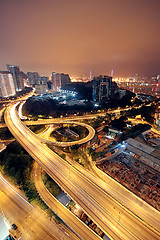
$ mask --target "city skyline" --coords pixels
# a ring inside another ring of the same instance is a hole
[[[133,1],[119,0],[83,1],[79,2],[70,0],[52,1],[51,0],[45,1],[18,1],[14,2],[9,0],[1,2],[0,15],[1,22],[0,27],[1,34],[0,45],[1,58],[0,61],[0,70],[6,70],[6,63],[15,65],[19,65],[23,72],[36,71],[44,75],[51,75],[52,71],[59,72],[63,72],[77,76],[89,76],[91,69],[93,77],[103,74],[110,75],[113,68],[114,72],[114,76],[132,76],[137,73],[141,75],[148,76],[159,74],[160,51],[159,44],[160,40],[159,27],[160,22],[159,17],[160,2],[157,0]]]
[[[0,160],[0,240],[29,240],[54,240],[96,240],[115,239],[144,240],[148,239],[155,240],[160,239],[160,67],[160,35],[159,31],[160,21],[159,13],[160,7],[160,0],[27,0],[0,0],[0,11]]]

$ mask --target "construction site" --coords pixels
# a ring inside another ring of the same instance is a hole
[[[120,183],[138,196],[151,205],[160,211],[160,177],[159,172],[140,161],[141,156],[136,154],[132,152],[126,148],[123,152],[117,154],[112,157],[108,158],[101,162],[96,165],[98,168],[104,172],[109,175]]]
[[[81,207],[76,203],[75,203],[71,200],[69,204],[67,206],[68,209],[75,215],[90,228],[96,233],[104,240],[109,239],[99,227],[85,214],[87,213],[84,213]]]

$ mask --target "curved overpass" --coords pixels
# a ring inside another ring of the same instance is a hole
[[[46,140],[42,138],[40,138],[41,140],[42,141],[50,143],[55,145],[58,146],[64,147],[76,145],[76,144],[79,145],[86,143],[90,141],[94,138],[95,134],[95,130],[90,126],[84,123],[75,122],[67,121],[62,121],[59,123],[64,124],[72,124],[79,125],[85,127],[88,131],[89,132],[87,136],[84,138],[76,141],[66,142],[57,142],[52,140],[52,138],[50,138]],[[56,124],[58,124],[57,122]]]
[[[5,120],[8,127],[12,133],[22,145],[29,153],[54,180],[70,195],[73,200],[79,204],[91,219],[108,235],[115,239],[126,239],[124,240],[139,239],[143,240],[150,239],[154,240],[160,239],[160,213],[147,204],[141,205],[138,203],[142,202],[133,195],[127,200],[127,190],[119,186],[118,191],[114,190],[114,188],[112,180],[107,184],[84,170],[81,174],[81,168],[77,169],[74,168],[40,142],[40,140],[32,133],[26,127],[18,118],[15,112],[15,107],[9,107],[5,113]]]

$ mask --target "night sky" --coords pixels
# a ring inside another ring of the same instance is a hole
[[[30,71],[37,71],[42,75],[50,75],[52,71],[69,73],[72,76],[89,76],[89,71],[92,70],[93,75],[104,74],[110,75],[113,68],[115,76],[132,76],[137,73],[144,76],[156,75],[160,73],[160,0],[0,0],[0,70],[6,70],[6,63],[10,64],[19,65],[21,70],[25,72]]]

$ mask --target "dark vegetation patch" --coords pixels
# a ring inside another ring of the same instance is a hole
[[[45,175],[44,173],[42,179],[44,183],[44,184],[50,193],[55,197],[57,196],[61,193],[61,189],[57,184],[49,175],[45,173]]]
[[[32,131],[37,134],[45,130],[45,125],[31,125],[27,127]]]
[[[55,218],[58,222],[62,222],[53,212],[41,199],[35,187],[34,183],[32,179],[31,173],[34,162],[34,161],[31,157],[20,144],[16,141],[15,141],[10,144],[9,144],[5,150],[0,153],[0,168],[3,174],[7,176],[8,176],[9,180],[15,184],[16,185],[18,185],[21,190],[23,190],[29,202],[33,202],[39,205],[42,209],[46,210],[47,213],[49,217],[50,217],[54,216]]]
[[[0,128],[0,139],[3,140],[10,140],[14,138],[13,136],[7,127],[3,127],[5,128]]]
[[[66,113],[70,115],[73,114],[82,115],[83,113],[87,113],[92,111],[93,113],[100,109],[100,110],[105,109],[105,111],[110,108],[124,107],[128,105],[128,106],[132,106],[134,104],[130,101],[135,95],[135,94],[131,92],[126,90],[126,95],[120,99],[114,99],[114,98],[107,102],[102,103],[100,107],[95,107],[95,105],[92,100],[92,86],[85,86],[85,84],[74,84],[76,85],[74,88],[72,83],[70,87],[69,85],[69,90],[73,90],[78,92],[78,96],[77,96],[76,100],[84,100],[84,104],[79,104],[75,103],[74,105],[60,104],[59,105],[59,101],[52,98],[48,95],[42,98],[41,97],[33,96],[27,100],[24,106],[24,112],[26,115],[30,115],[38,117],[38,115],[42,115],[46,117],[52,116],[53,117],[59,117],[62,115],[64,116]]]
[[[86,127],[80,126],[74,126],[72,125],[68,127],[61,127],[55,131],[52,132],[50,136],[56,139],[56,141],[61,142],[70,142],[79,140],[85,138],[89,133],[88,129],[84,128]],[[69,133],[66,131],[67,129],[73,131],[73,135]],[[76,138],[74,134],[74,133],[78,134]]]
[[[143,132],[150,129],[151,127],[151,125],[147,124],[138,124],[132,127],[126,131],[123,132],[120,138],[120,141],[126,140],[128,138],[134,138],[138,136]]]

